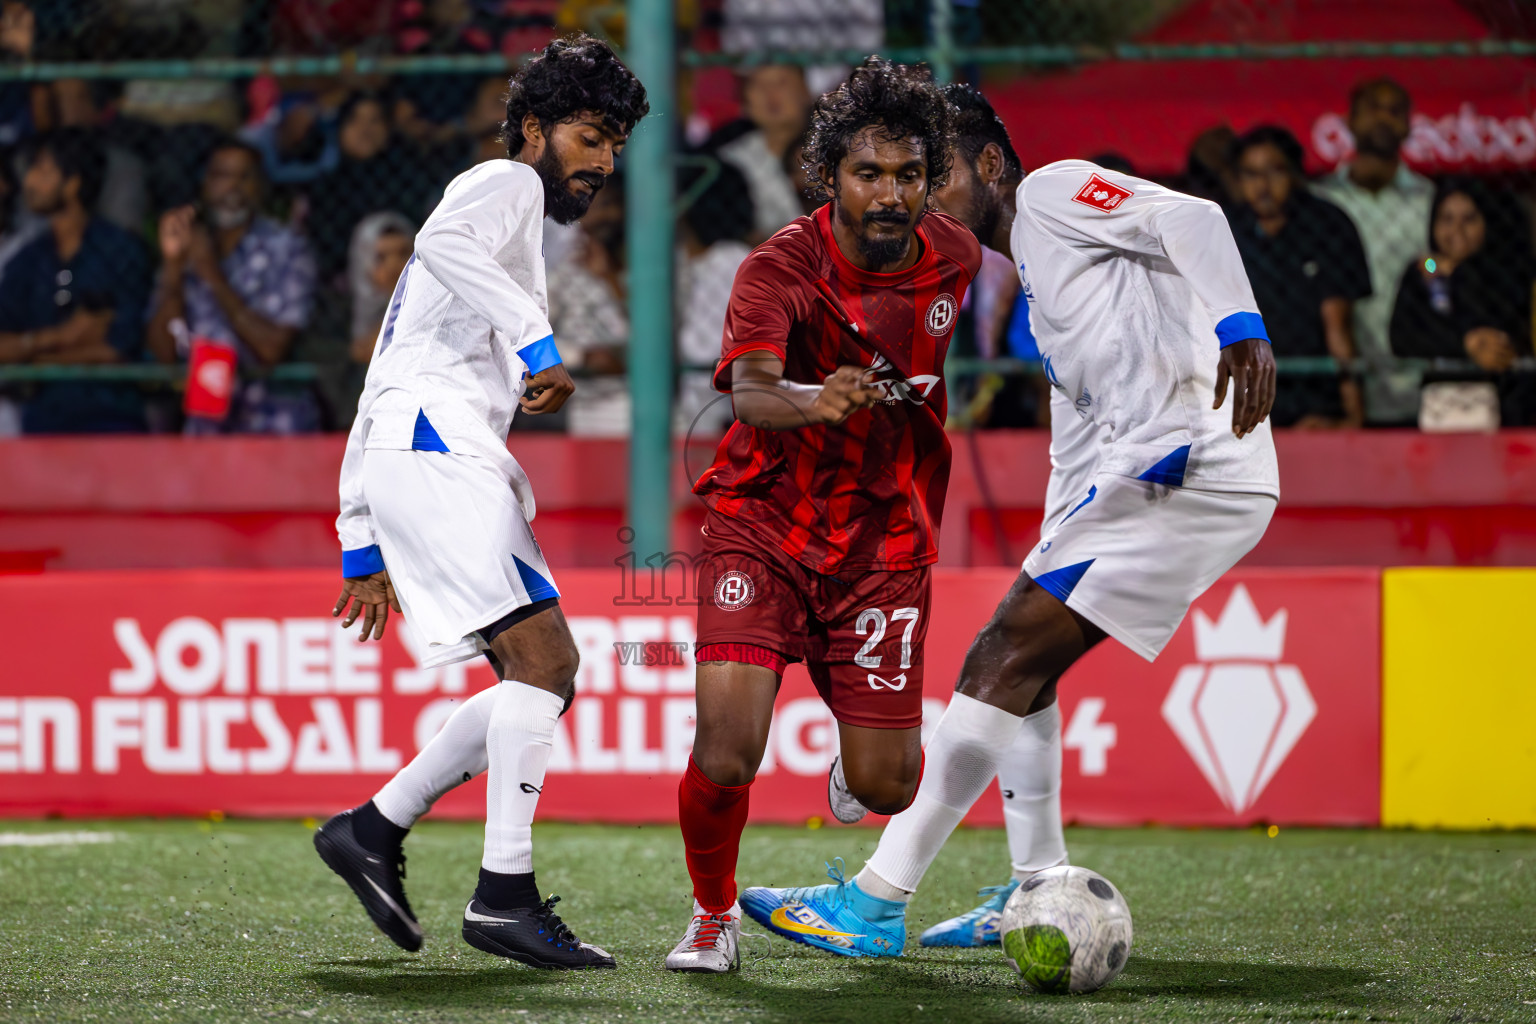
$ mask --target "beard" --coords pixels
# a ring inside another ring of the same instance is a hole
[[[907,254],[911,239],[911,233],[898,237],[872,236],[867,232],[872,224],[909,225],[913,219],[903,211],[882,211],[868,210],[862,217],[862,230],[856,235],[856,243],[860,254],[873,271],[897,263]]]
[[[580,219],[588,210],[596,194],[604,186],[605,176],[589,172],[580,172],[567,176],[563,173],[564,169],[552,146],[548,146],[540,158],[531,165],[544,185],[545,213],[560,225],[568,225]],[[570,183],[574,180],[583,181],[592,187],[592,192],[578,195],[570,189]]]
[[[217,205],[207,207],[207,218],[213,227],[219,230],[230,230],[245,226],[252,218],[253,211],[249,206]]]
[[[1002,217],[1002,201],[997,192],[989,188],[977,187],[973,192],[966,219],[977,239],[983,245],[990,245]]]
[[[1391,126],[1384,124],[1378,124],[1357,137],[1355,141],[1357,152],[1388,159],[1398,156],[1403,141]]]

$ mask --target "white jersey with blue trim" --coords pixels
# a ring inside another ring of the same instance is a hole
[[[1232,434],[1232,394],[1218,411],[1212,408],[1220,347],[1266,333],[1225,215],[1215,204],[1080,160],[1054,162],[1033,172],[1019,185],[1011,245],[1029,306],[1030,322],[1049,380],[1075,414],[1095,426],[1101,443],[1097,471],[1195,489],[1279,495],[1278,467],[1268,420],[1241,440]]]
[[[416,237],[415,252],[398,281],[376,343],[343,463],[340,482],[341,512],[337,524],[346,576],[362,575],[382,568],[361,480],[363,449],[446,451],[490,459],[506,472],[528,519],[535,515],[533,496],[525,476],[505,445],[525,377],[561,362],[550,329],[542,241],[544,201],[542,180],[530,166],[501,158],[483,163],[456,177]]]

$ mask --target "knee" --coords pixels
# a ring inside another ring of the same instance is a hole
[[[845,765],[845,774],[850,793],[865,807],[875,813],[889,815],[898,813],[911,804],[920,780],[921,772],[919,758],[895,771],[864,773]]]
[[[754,781],[758,763],[749,752],[734,747],[715,744],[696,743],[692,755],[695,764],[709,780],[722,787],[736,787],[746,785]]]
[[[501,657],[506,677],[531,684],[554,693],[569,703],[575,693],[575,677],[580,664],[579,652],[570,638],[566,637],[562,641],[547,645],[535,651],[507,652]]]
[[[701,717],[692,752],[693,761],[706,777],[719,786],[731,787],[747,785],[753,781],[762,758],[763,746],[749,732],[712,721],[706,717]]]
[[[984,654],[987,675],[998,685],[1011,689],[1026,687],[1032,691],[1060,674],[1065,666],[1058,663],[1063,659],[1040,625],[1007,616],[998,616],[988,623],[978,635],[973,650]]]

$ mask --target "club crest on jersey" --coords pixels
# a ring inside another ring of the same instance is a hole
[[[958,306],[953,294],[945,293],[936,297],[929,306],[925,318],[925,327],[930,336],[941,337],[949,333],[953,327],[957,316]]]
[[[718,579],[714,589],[713,598],[718,608],[724,611],[738,610],[749,605],[755,596],[755,586],[749,575],[739,571],[733,570],[725,573]]]
[[[1133,196],[1134,192],[1106,180],[1094,173],[1073,198],[1074,201],[1106,212],[1114,211],[1127,199]]]

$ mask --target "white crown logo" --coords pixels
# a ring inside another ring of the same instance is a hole
[[[1281,663],[1288,613],[1282,608],[1266,623],[1260,617],[1246,586],[1237,584],[1217,621],[1196,610],[1194,623],[1196,651],[1200,662],[1181,668],[1163,704],[1162,715],[1224,804],[1239,816],[1253,806],[1318,712],[1299,668]]]
[[[1258,661],[1277,662],[1282,658],[1288,616],[1285,609],[1279,610],[1267,623],[1262,620],[1245,585],[1237,584],[1233,589],[1219,619],[1213,622],[1203,611],[1196,610],[1194,624],[1197,658],[1203,662],[1226,661]]]

